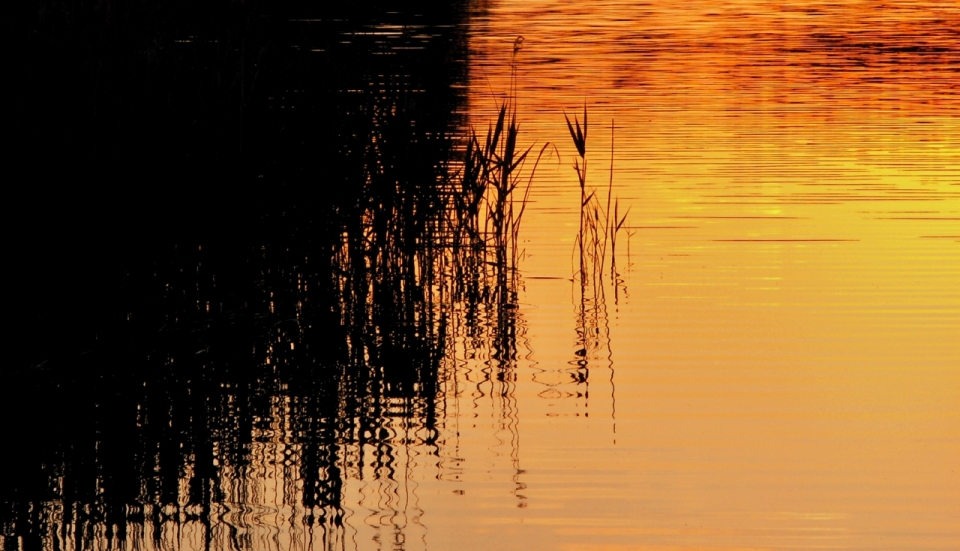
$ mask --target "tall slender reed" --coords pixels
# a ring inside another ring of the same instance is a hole
[[[564,115],[567,127],[578,154],[573,167],[576,173],[580,190],[580,203],[579,207],[580,223],[575,243],[579,256],[579,275],[582,283],[600,276],[609,261],[611,280],[615,282],[616,250],[617,235],[625,225],[629,209],[621,215],[619,208],[619,199],[613,197],[614,143],[615,124],[611,120],[611,136],[609,177],[605,202],[601,202],[597,196],[597,190],[590,188],[587,183],[587,170],[586,145],[588,129],[588,112],[584,105],[583,125],[575,115],[572,123],[566,112]],[[606,256],[609,248],[610,256]]]

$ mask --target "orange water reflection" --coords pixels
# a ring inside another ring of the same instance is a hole
[[[484,122],[497,105],[498,91],[511,89],[511,47],[517,35],[525,38],[515,66],[517,99],[527,140],[556,143],[562,160],[541,164],[524,226],[526,291],[523,297],[531,365],[518,367],[516,390],[526,508],[517,508],[475,462],[465,486],[473,501],[424,500],[424,511],[444,511],[430,530],[430,545],[463,547],[464,530],[480,535],[475,547],[562,549],[638,549],[949,548],[960,541],[960,272],[960,100],[955,82],[960,58],[960,8],[948,2],[656,2],[603,1],[580,5],[550,1],[485,3],[472,31],[471,118]],[[631,208],[629,262],[620,261],[620,288],[606,290],[596,328],[610,331],[591,358],[587,384],[570,375],[577,358],[578,297],[572,261],[579,193],[572,165],[575,154],[561,113],[579,112],[585,103],[590,115],[590,179],[598,189],[606,185],[614,120],[614,193]],[[482,431],[476,429],[466,459],[490,457]]]

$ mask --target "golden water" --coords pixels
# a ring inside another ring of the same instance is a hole
[[[560,156],[540,163],[523,229],[525,286],[521,306],[528,356],[516,368],[513,440],[503,438],[489,393],[478,387],[459,398],[463,496],[433,483],[419,492],[429,544],[438,548],[586,549],[949,549],[960,543],[960,90],[960,5],[948,2],[709,2],[666,0],[638,2],[612,0],[577,4],[557,1],[491,2],[471,30],[470,115],[479,127],[490,117],[514,73],[522,137],[538,144],[553,142]],[[613,136],[613,195],[631,209],[618,252],[619,290],[608,285],[597,311],[598,346],[590,350],[588,383],[576,382],[580,290],[573,278],[579,193],[564,113],[581,118],[588,110],[588,181],[605,197]],[[512,66],[514,39],[525,38]]]

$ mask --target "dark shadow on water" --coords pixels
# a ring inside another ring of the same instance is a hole
[[[8,256],[18,300],[11,310],[16,327],[8,337],[8,359],[0,369],[3,463],[0,479],[0,531],[4,549],[73,549],[167,540],[170,526],[196,531],[204,548],[257,549],[252,519],[266,510],[284,514],[290,534],[334,548],[352,548],[344,528],[343,479],[388,480],[385,492],[396,492],[405,445],[439,455],[443,373],[449,326],[458,311],[495,310],[486,335],[502,364],[516,357],[515,273],[482,243],[454,248],[451,212],[456,199],[451,177],[459,157],[465,66],[464,5],[427,10],[419,4],[364,3],[355,7],[317,8],[317,3],[215,3],[201,8],[190,2],[36,2],[19,33],[14,133],[21,137],[13,152],[15,185],[23,194]]]

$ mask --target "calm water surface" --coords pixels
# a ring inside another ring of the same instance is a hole
[[[956,549],[960,536],[960,190],[960,6],[939,1],[603,1],[599,2],[510,1],[478,2],[466,26],[468,59],[463,116],[484,129],[508,90],[515,89],[523,145],[553,143],[537,169],[521,231],[524,254],[516,297],[497,306],[456,303],[448,313],[441,355],[425,364],[436,384],[361,380],[316,388],[335,394],[377,383],[379,400],[326,408],[263,376],[223,390],[180,416],[242,420],[215,427],[175,473],[157,482],[164,490],[130,489],[130,501],[113,514],[55,499],[17,506],[36,511],[40,546],[49,549],[556,549],[560,550],[705,549]],[[564,114],[581,118],[589,114],[587,185],[606,197],[608,184],[629,218],[619,236],[616,277],[583,287],[574,267],[580,196]],[[299,352],[312,333],[279,324],[254,346],[260,367],[322,358],[317,352]],[[26,548],[28,540],[9,535],[2,540],[7,549]],[[200,489],[193,482],[201,471],[216,471]],[[131,519],[122,531],[112,514]],[[144,390],[150,404],[168,403]]]
[[[495,91],[509,89],[513,40],[525,37],[516,59],[516,94],[527,139],[555,143],[560,156],[540,165],[524,234],[527,253],[521,311],[530,353],[515,370],[522,499],[517,510],[477,466],[466,472],[467,494],[480,494],[455,514],[471,530],[508,548],[635,549],[951,548],[960,535],[960,311],[960,91],[957,87],[960,8],[944,2],[665,2],[498,2],[471,27],[470,114],[480,122],[497,103]],[[601,331],[589,353],[589,381],[576,382],[580,290],[570,281],[580,193],[572,165],[576,154],[562,115],[581,116],[584,103],[589,113],[588,178],[604,195],[609,176],[612,125],[614,195],[629,207],[629,258],[619,257],[619,293],[608,287],[592,327]],[[508,465],[487,424],[470,430],[475,460]],[[463,531],[462,524],[431,536],[451,547]],[[460,414],[461,425],[477,411]]]

